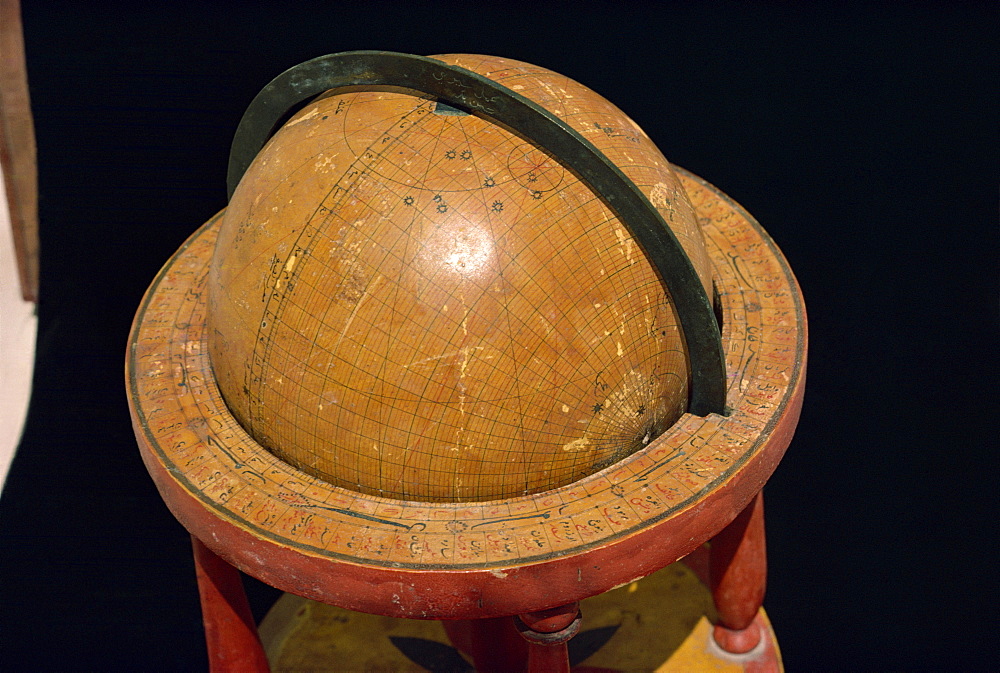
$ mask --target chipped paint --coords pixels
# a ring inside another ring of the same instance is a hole
[[[317,106],[308,112],[297,118],[292,120],[285,124],[285,128],[291,127],[300,123],[316,117],[319,113],[319,107]]]
[[[588,437],[582,437],[567,443],[562,446],[562,450],[566,452],[578,452],[586,449],[590,446],[591,442]]]

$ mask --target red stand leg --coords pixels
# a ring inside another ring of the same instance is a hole
[[[528,658],[527,673],[570,673],[567,643],[579,631],[581,619],[579,603],[574,603],[542,611],[523,614],[513,619],[521,635],[528,643]]]
[[[216,555],[197,538],[192,536],[193,550],[211,673],[269,673],[270,669],[253,619],[238,570]]]
[[[766,586],[766,553],[762,494],[758,493],[742,513],[712,540],[710,552],[710,582],[718,617],[714,632],[715,641],[723,650],[735,654],[744,654],[757,646],[762,636],[760,627],[754,620],[762,604]]]
[[[472,620],[447,620],[442,623],[453,645],[471,657],[477,673],[502,673],[519,672],[524,670],[528,659],[528,643],[519,635],[511,618],[493,618]]]

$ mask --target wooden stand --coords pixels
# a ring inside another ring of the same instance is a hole
[[[744,654],[754,649],[760,642],[761,632],[754,622],[763,601],[766,585],[766,559],[762,495],[758,493],[744,511],[718,535],[713,539],[710,570],[712,594],[719,617],[714,630],[714,638],[722,649],[733,654]]]
[[[711,549],[701,548],[687,561],[707,585],[711,574],[712,595],[717,615],[715,627],[704,634],[712,644],[701,648],[700,657],[683,652],[654,670],[660,672],[702,670],[701,665],[715,654],[716,665],[757,673],[774,673],[782,669],[773,635],[759,606],[763,596],[762,509],[759,495],[735,521],[712,540]],[[581,629],[581,604],[574,604],[513,617],[472,620],[448,620],[440,622],[451,645],[464,654],[478,673],[508,673],[513,671],[530,673],[572,671],[567,644]],[[237,672],[262,673],[271,670],[263,647],[252,622],[240,582],[239,572],[193,538],[199,586],[212,671],[220,673]],[[310,639],[316,649],[335,650],[339,642]],[[637,637],[629,646],[641,650],[648,648],[648,641]],[[369,630],[359,637],[370,640],[386,636]],[[338,670],[338,662],[328,660],[329,670]],[[697,643],[699,637],[695,632],[685,639]],[[275,672],[290,670],[279,665]],[[282,643],[271,645],[280,651]],[[353,660],[345,666],[359,665]],[[700,649],[689,643],[688,649]]]
[[[239,571],[214,554],[196,537],[192,536],[195,565],[211,671],[252,673],[269,671],[267,659],[264,653],[242,584]]]

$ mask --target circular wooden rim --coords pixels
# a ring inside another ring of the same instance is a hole
[[[801,403],[807,335],[804,307],[794,277],[779,251],[751,216],[715,188],[681,170],[680,177],[698,213],[714,269],[728,373],[727,416],[698,417],[688,414],[645,448],[613,466],[570,485],[534,495],[500,501],[469,503],[418,503],[372,497],[332,486],[279,460],[247,435],[227,410],[213,379],[205,338],[205,282],[219,221],[218,216],[197,231],[162,269],[143,299],[130,335],[126,374],[130,411],[142,456],[166,503],[191,533],[240,569],[283,590],[352,609],[402,617],[467,618],[513,614],[577,600],[641,577],[689,553],[731,521],[770,476],[791,439]]]

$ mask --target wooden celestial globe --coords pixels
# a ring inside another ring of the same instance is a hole
[[[552,155],[511,129],[411,91],[334,92],[309,102],[276,133],[245,172],[223,216],[207,281],[208,344],[214,374],[229,410],[254,439],[279,458],[335,486],[376,496],[417,501],[483,501],[528,495],[568,484],[620,461],[671,427],[688,408],[689,363],[670,292],[626,225],[590,187]],[[645,133],[617,107],[579,83],[542,68],[507,59],[468,55],[433,57],[499,82],[562,119],[597,148],[640,189],[672,229],[711,297],[711,269],[691,202],[670,165]]]
[[[780,669],[776,645],[761,608],[766,576],[762,488],[780,461],[794,433],[803,398],[808,337],[805,307],[791,268],[762,227],[718,188],[670,164],[625,113],[578,83],[538,67],[504,59],[459,55],[429,58],[382,52],[350,52],[319,57],[281,73],[253,100],[235,135],[229,173],[230,205],[194,232],[154,278],[135,316],[126,359],[128,402],[140,453],[167,506],[191,533],[210,655],[220,671],[265,671],[267,664],[235,568],[303,599],[388,617],[446,620],[447,638],[483,671],[569,672],[568,641],[580,627],[579,601],[631,583],[697,551],[707,558],[703,582],[712,592],[711,658],[762,671]]]

